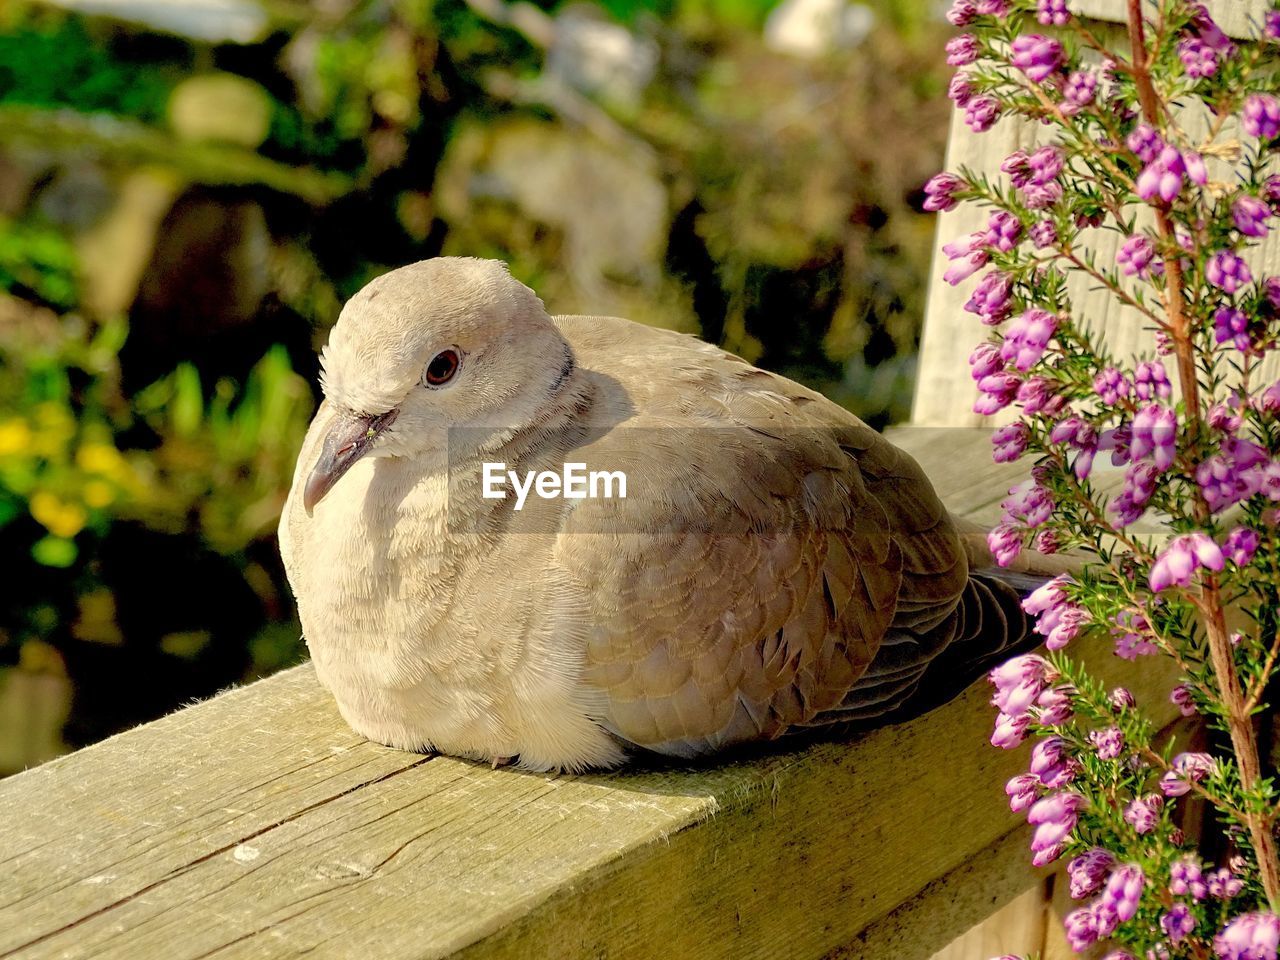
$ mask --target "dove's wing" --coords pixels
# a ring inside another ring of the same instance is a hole
[[[969,580],[964,548],[941,503],[915,461],[848,412],[815,393],[691,338],[612,318],[556,318],[596,389],[591,416],[607,429],[573,456],[628,475],[627,499],[580,501],[567,516],[557,552],[558,563],[583,589],[594,610],[583,679],[606,694],[606,725],[625,741],[672,755],[693,756],[743,741],[777,736],[789,728],[864,715],[877,704],[897,705],[951,636]]]

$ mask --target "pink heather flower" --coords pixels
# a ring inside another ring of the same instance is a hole
[[[1011,184],[1014,188],[1021,189],[1030,183],[1032,174],[1028,154],[1023,150],[1019,149],[1010,154],[1001,164],[1001,170],[1009,175]]]
[[[1258,532],[1246,527],[1237,527],[1229,533],[1224,543],[1224,549],[1231,562],[1239,567],[1247,566],[1252,560],[1257,550],[1260,540]]]
[[[1188,907],[1182,903],[1176,903],[1160,917],[1160,924],[1171,944],[1179,943],[1193,932],[1196,926],[1196,920]]]
[[[1099,939],[1097,920],[1091,907],[1082,907],[1066,915],[1063,920],[1064,932],[1069,946],[1075,952],[1081,952],[1085,950]]]
[[[1122,687],[1117,687],[1110,692],[1108,699],[1110,705],[1113,712],[1118,714],[1125,709],[1134,708],[1136,705],[1136,699],[1133,693],[1129,689]]]
[[[1064,786],[1072,780],[1076,771],[1075,762],[1064,753],[1065,742],[1059,737],[1051,736],[1037,742],[1033,748],[1029,769],[1032,774],[1038,777],[1042,784],[1049,789],[1055,789]]]
[[[1036,149],[1028,158],[1027,162],[1030,176],[1029,183],[1036,185],[1045,185],[1057,179],[1062,173],[1065,163],[1062,152],[1057,146],[1047,145]]]
[[[1006,518],[1032,528],[1039,526],[1047,521],[1052,514],[1054,504],[1049,490],[1037,482],[1033,477],[1011,488],[1008,496],[1000,503]]]
[[[1031,719],[1029,715],[1013,717],[1000,712],[997,718],[990,742],[993,746],[1003,749],[1013,749],[1020,745],[1025,740]]]
[[[1019,219],[1013,214],[1003,210],[992,212],[989,218],[984,240],[987,245],[1003,252],[1009,252],[1015,247],[1024,230]]]
[[[1102,730],[1092,731],[1089,735],[1090,742],[1095,748],[1096,753],[1099,758],[1105,760],[1113,760],[1118,758],[1124,750],[1124,737],[1122,731],[1117,727],[1113,726]]]
[[[1243,418],[1238,409],[1239,403],[1239,397],[1233,397],[1226,403],[1217,403],[1210,407],[1206,417],[1211,428],[1224,433],[1232,434],[1239,429],[1243,422]]]
[[[1045,726],[1057,726],[1069,721],[1073,715],[1073,708],[1070,687],[1065,685],[1048,688],[1037,699],[1034,715],[1038,723]]]
[[[984,246],[985,234],[975,232],[966,237],[944,245],[942,250],[953,263],[944,274],[944,279],[948,284],[955,286],[967,279],[987,264],[991,255]]]
[[[1135,461],[1127,467],[1121,493],[1114,498],[1108,508],[1115,516],[1117,525],[1125,527],[1137,521],[1144,513],[1147,505],[1155,491],[1157,481],[1161,471],[1153,463],[1146,461]]]
[[[1272,460],[1264,466],[1257,468],[1257,481],[1260,493],[1266,496],[1273,501],[1280,501],[1280,462]]]
[[[1182,190],[1183,182],[1187,169],[1182,154],[1173,146],[1164,146],[1155,159],[1146,165],[1137,178],[1135,188],[1139,197],[1148,202],[1158,198],[1167,204],[1172,202]]]
[[[946,19],[955,27],[964,27],[972,23],[978,13],[975,3],[971,0],[955,0],[946,15]]]
[[[1150,457],[1160,470],[1165,470],[1173,463],[1176,452],[1177,418],[1173,408],[1153,403],[1140,408],[1132,420],[1129,454],[1133,460],[1141,460]]]
[[[1149,238],[1141,234],[1135,234],[1127,239],[1121,247],[1116,256],[1117,265],[1126,276],[1138,276],[1144,278],[1150,276],[1152,263],[1155,259],[1155,251],[1154,246]]]
[[[1179,707],[1181,715],[1185,717],[1195,715],[1197,711],[1194,700],[1192,688],[1187,685],[1183,684],[1175,687],[1170,696],[1170,701]]]
[[[1164,146],[1163,142],[1156,130],[1147,124],[1143,123],[1135,127],[1126,139],[1126,144],[1142,163],[1148,164],[1155,160]]]
[[[1133,387],[1128,378],[1118,369],[1111,366],[1101,371],[1095,378],[1093,384],[1095,391],[1104,404],[1113,406],[1131,395]]]
[[[1218,55],[1215,49],[1198,38],[1190,37],[1180,42],[1178,48],[1178,53],[1188,76],[1194,79],[1212,76],[1218,69]]]
[[[1012,309],[1012,278],[1006,274],[993,270],[984,275],[963,307],[968,312],[976,314],[988,325],[998,324],[1007,318]]]
[[[1138,364],[1135,373],[1135,391],[1138,398],[1142,400],[1148,400],[1156,398],[1166,399],[1170,397],[1172,392],[1172,387],[1164,366],[1160,361],[1145,361]]]
[[[1259,911],[1240,915],[1233,919],[1213,940],[1215,954],[1222,960],[1277,960],[1277,950],[1280,945],[1280,917],[1270,912]]]
[[[965,123],[975,132],[979,133],[987,131],[994,125],[1000,114],[999,103],[994,98],[987,96],[980,96],[969,101],[965,108]]]
[[[994,528],[988,535],[987,541],[989,550],[998,566],[1007,567],[1015,560],[1020,553],[1022,548],[1021,536],[1015,528],[1009,525],[1001,524]]]
[[[1130,919],[1136,914],[1145,881],[1144,875],[1140,867],[1135,864],[1125,864],[1113,870],[1106,883],[1100,905],[1113,915],[1116,922],[1124,922]]]
[[[1219,251],[1212,256],[1206,265],[1205,272],[1206,280],[1230,294],[1234,294],[1239,288],[1252,282],[1252,275],[1246,263],[1239,256],[1229,251]]]
[[[1152,654],[1158,649],[1150,638],[1150,627],[1145,617],[1125,610],[1112,619],[1115,625],[1111,630],[1115,643],[1115,654],[1123,659],[1134,661],[1138,656]]]
[[[1048,439],[1051,444],[1075,444],[1083,431],[1088,437],[1092,438],[1095,431],[1091,425],[1079,417],[1071,416],[1060,421],[1051,429]]]
[[[1205,5],[1199,0],[1193,0],[1188,6],[1192,15],[1190,26],[1198,35],[1200,39],[1224,56],[1232,56],[1235,50],[1234,45],[1211,17]]]
[[[1260,397],[1259,404],[1261,410],[1270,414],[1280,413],[1280,382],[1276,382],[1265,389]]]
[[[1030,438],[1030,431],[1028,426],[1020,421],[996,429],[992,434],[993,454],[993,461],[999,463],[1012,462],[1017,460],[1025,451]]]
[[[1032,805],[1027,814],[1028,823],[1035,826],[1030,848],[1036,853],[1060,849],[1078,821],[1078,812],[1086,803],[1085,798],[1078,794],[1064,791],[1047,795]]]
[[[1052,181],[1042,184],[1030,183],[1023,190],[1023,200],[1029,210],[1041,210],[1052,206],[1061,198],[1063,191],[1062,185],[1056,181]]]
[[[1044,80],[1059,68],[1064,58],[1062,46],[1057,40],[1037,34],[1024,34],[1015,38],[1011,46],[1010,62],[1016,68],[1024,72],[1032,82],[1038,83]]]
[[[1082,899],[1093,894],[1100,888],[1110,872],[1115,862],[1114,856],[1104,848],[1094,847],[1069,861],[1067,868],[1070,896],[1074,899]]]
[[[974,63],[978,58],[980,51],[980,45],[975,35],[966,33],[954,37],[947,41],[945,48],[947,56],[946,61],[948,65],[959,67]]]
[[[1008,13],[1009,5],[1008,0],[976,0],[976,9],[979,14],[1002,18]]]
[[[1020,371],[1026,372],[1040,360],[1056,329],[1057,319],[1053,314],[1038,308],[1030,308],[1011,323],[1006,332],[1000,349],[1002,357]]]
[[[1246,441],[1228,441],[1223,444],[1224,454],[1211,456],[1196,467],[1195,479],[1210,509],[1216,513],[1252,496],[1259,492],[1263,477],[1257,465],[1267,457],[1264,450]]]
[[[1280,312],[1280,277],[1271,277],[1264,280],[1262,284],[1265,301],[1264,307],[1267,307],[1272,315]]]
[[[1216,762],[1211,755],[1204,753],[1187,752],[1176,755],[1171,765],[1171,769],[1163,775],[1159,784],[1162,793],[1168,797],[1178,797],[1190,792],[1191,784],[1201,782],[1216,770]]]
[[[948,87],[948,96],[958,108],[963,108],[970,102],[975,94],[972,78],[967,72],[957,71],[952,77]]]
[[[1051,555],[1056,553],[1061,549],[1061,545],[1057,536],[1054,531],[1045,529],[1038,532],[1034,539],[1034,549],[1042,554]]]
[[[1207,887],[1210,896],[1224,900],[1232,899],[1243,891],[1244,883],[1240,878],[1233,876],[1229,868],[1223,867],[1208,874]]]
[[[1055,577],[1035,590],[1023,600],[1021,605],[1024,612],[1037,616],[1034,632],[1046,637],[1046,647],[1051,650],[1061,649],[1077,636],[1086,618],[1085,611],[1067,598],[1065,588],[1068,583],[1072,582],[1069,576],[1063,574]]]
[[[1046,26],[1063,26],[1069,22],[1071,17],[1066,4],[1066,0],[1037,0],[1037,21]]]
[[[1252,94],[1245,99],[1242,117],[1242,129],[1249,135],[1264,140],[1271,140],[1280,135],[1280,102],[1274,96],[1267,94]]]
[[[1096,101],[1098,83],[1096,74],[1087,69],[1072,72],[1068,77],[1063,90],[1063,100],[1061,108],[1065,115],[1071,116],[1092,105]]]
[[[1066,850],[1066,842],[1035,851],[1031,859],[1031,864],[1035,867],[1043,867],[1058,859]]]
[[[1158,557],[1151,570],[1148,584],[1153,592],[1159,592],[1171,586],[1187,587],[1194,577],[1196,570],[1201,568],[1216,572],[1221,571],[1225,565],[1225,559],[1219,547],[1213,540],[1203,533],[1193,533],[1174,538]]]
[[[1018,389],[1016,397],[1026,414],[1044,413],[1051,416],[1057,414],[1065,404],[1065,400],[1055,394],[1053,382],[1043,377],[1030,377]]]
[[[1047,684],[1047,661],[1035,654],[1026,654],[1011,659],[990,671],[988,675],[989,682],[997,689],[991,703],[1001,712],[1013,716],[1025,715]]]
[[[1280,40],[1280,10],[1269,10],[1264,15],[1264,26],[1263,35],[1265,39],[1272,41]]]
[[[924,189],[926,196],[923,206],[925,210],[935,212],[946,211],[955,207],[957,202],[955,194],[968,187],[967,182],[954,174],[946,172],[942,172],[935,175],[925,184]]]
[[[978,345],[969,356],[969,363],[971,367],[971,375],[974,380],[981,380],[1004,369],[1004,365],[996,344],[985,342]]]
[[[1029,231],[1029,235],[1036,249],[1042,249],[1056,244],[1058,237],[1056,226],[1051,220],[1042,220],[1033,225]]]
[[[1021,774],[1010,779],[1006,784],[1005,791],[1008,797],[1011,811],[1016,813],[1028,808],[1038,799],[1038,791],[1041,786],[1037,777],[1029,774]]]
[[[972,408],[974,412],[985,415],[990,415],[1008,406],[1017,394],[1021,380],[1016,374],[1001,372],[978,379],[978,389],[981,395]]]
[[[1200,186],[1206,185],[1208,178],[1207,168],[1202,157],[1198,152],[1186,151],[1181,154],[1188,178],[1194,183]],[[1180,242],[1184,249],[1190,249],[1190,242],[1184,242],[1180,237]],[[1187,241],[1191,240],[1187,236]]]
[[[1164,802],[1158,795],[1149,795],[1145,797],[1136,798],[1127,805],[1124,812],[1124,818],[1135,830],[1139,835],[1144,835],[1154,830],[1159,821],[1159,814]]]
[[[1247,316],[1237,308],[1224,306],[1217,309],[1214,314],[1214,334],[1215,342],[1220,344],[1230,342],[1240,351],[1247,352],[1251,346],[1251,340],[1249,334],[1249,321]]]
[[[1232,209],[1233,217],[1236,227],[1241,233],[1255,237],[1264,237],[1269,233],[1265,222],[1272,214],[1271,206],[1254,196],[1243,195],[1236,200]]]
[[[1208,895],[1208,887],[1203,877],[1201,863],[1196,855],[1189,855],[1174,862],[1171,867],[1169,890],[1176,896],[1190,896],[1196,900],[1203,900]]]

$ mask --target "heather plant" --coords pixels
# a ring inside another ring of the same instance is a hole
[[[1034,864],[1064,860],[1075,908],[1064,919],[1071,948],[1110,947],[1115,957],[1275,960],[1280,936],[1276,785],[1258,743],[1279,654],[1280,386],[1265,375],[1280,332],[1280,276],[1268,276],[1251,253],[1280,223],[1280,176],[1271,173],[1280,130],[1277,73],[1280,11],[1268,11],[1247,39],[1229,39],[1200,2],[1127,0],[1127,38],[1119,43],[1071,15],[1063,0],[956,0],[947,17],[964,31],[947,45],[948,62],[959,68],[948,91],[972,131],[983,132],[1005,117],[1031,122],[1041,146],[1011,153],[994,177],[966,169],[939,174],[926,186],[928,208],[946,211],[962,201],[989,208],[984,228],[946,246],[948,283],[973,285],[966,305],[992,332],[970,355],[979,413],[1006,417],[993,436],[996,461],[1035,458],[1029,479],[1011,490],[988,544],[1000,565],[1014,564],[1025,549],[1083,554],[1078,573],[1056,577],[1026,598],[1046,650],[1018,657],[993,671],[996,747],[1034,741],[1028,771],[1007,784],[1010,806],[1031,823]],[[1124,688],[1107,690],[1070,654],[1068,644],[1087,633],[1105,633],[1123,659],[1170,658],[1181,678],[1168,695],[1184,715],[1201,715],[1209,732],[1202,750],[1160,738],[1149,707]],[[1145,350],[1122,356],[1074,302],[1088,289],[1103,289],[1145,333]],[[1103,481],[1108,462],[1124,479],[1118,492]],[[1114,256],[1100,254],[1107,231],[1117,234]]]

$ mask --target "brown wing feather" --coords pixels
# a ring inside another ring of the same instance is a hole
[[[599,318],[561,318],[582,367],[600,378],[601,421],[625,419],[578,452],[583,459],[629,472],[626,501],[583,501],[568,520],[558,559],[594,605],[594,625],[587,644],[584,679],[606,696],[606,725],[630,743],[674,755],[693,756],[746,740],[775,737],[795,726],[817,723],[846,705],[896,627],[935,629],[953,615],[968,576],[964,552],[944,510],[916,463],[846,411],[805,388],[688,338]],[[609,389],[620,380],[639,385],[620,398]]]

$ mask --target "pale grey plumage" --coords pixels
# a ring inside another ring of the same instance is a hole
[[[617,764],[634,747],[689,758],[815,726],[889,718],[955,693],[985,659],[1022,641],[1028,628],[1012,589],[971,572],[965,542],[914,461],[848,412],[814,392],[689,337],[608,317],[547,317],[536,297],[493,261],[445,258],[407,266],[374,281],[347,304],[324,353],[326,400],[307,437],[280,530],[282,549],[318,674],[358,732],[395,746],[491,759],[517,756],[530,769],[576,769]],[[523,470],[558,469],[567,459],[628,474],[626,499],[529,500],[518,515],[511,501],[480,497],[481,464],[490,459]],[[444,350],[462,357],[455,377],[435,387],[422,372]]]

